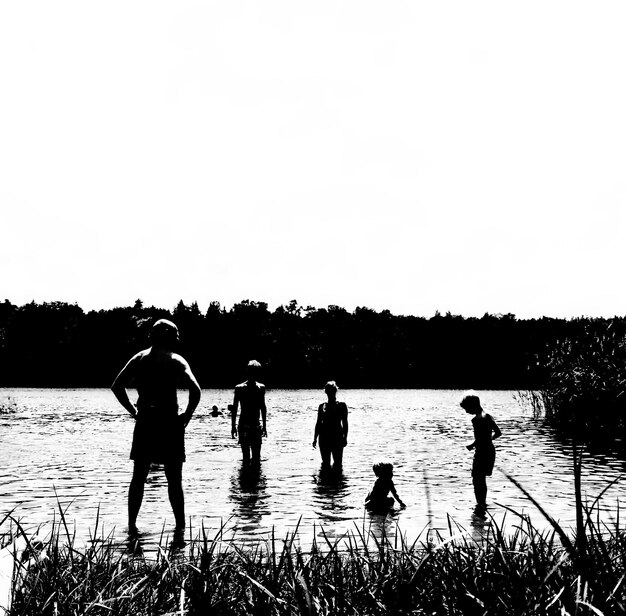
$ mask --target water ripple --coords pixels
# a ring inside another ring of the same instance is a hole
[[[321,473],[319,452],[311,448],[317,406],[325,397],[317,390],[268,391],[268,438],[263,445],[261,469],[243,468],[240,450],[230,434],[230,418],[209,416],[212,404],[224,409],[232,397],[230,390],[205,390],[201,406],[187,430],[187,463],[183,472],[187,515],[194,527],[217,533],[223,524],[242,542],[269,535],[273,527],[279,537],[299,526],[308,538],[340,536],[352,529],[368,527],[378,532],[398,527],[410,537],[416,537],[428,524],[445,532],[449,515],[465,527],[475,525],[470,471],[472,458],[464,446],[472,440],[470,418],[458,407],[460,392],[412,390],[350,390],[339,393],[350,409],[350,431],[342,473]],[[44,523],[63,510],[85,537],[94,525],[98,509],[108,528],[126,529],[126,495],[133,464],[128,459],[134,423],[107,390],[45,390],[17,389],[3,391],[17,402],[17,411],[1,419],[0,513],[14,509],[30,526]],[[504,477],[504,471],[518,479],[551,514],[568,526],[574,526],[571,446],[518,405],[511,392],[481,392],[484,408],[495,416],[504,434],[497,444],[496,470],[489,481],[489,502],[530,513],[538,526],[545,524],[530,502]],[[362,503],[373,482],[372,464],[382,457],[394,461],[396,488],[408,507],[383,518],[367,515]],[[163,472],[157,467],[149,476],[139,522],[147,537],[157,538],[173,524]],[[617,446],[613,452],[595,452],[586,460],[583,482],[586,497],[592,501],[610,481],[625,471],[626,463]],[[602,511],[613,511],[621,484],[604,494]],[[491,512],[505,511],[494,504]]]

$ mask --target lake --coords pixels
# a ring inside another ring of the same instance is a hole
[[[243,542],[268,537],[273,528],[279,539],[300,525],[300,542],[309,546],[314,534],[333,538],[356,529],[399,531],[412,541],[430,527],[447,534],[449,520],[469,530],[480,531],[481,522],[473,514],[474,501],[470,473],[472,454],[464,446],[473,440],[470,418],[458,405],[463,392],[448,390],[340,390],[338,398],[348,404],[350,429],[341,476],[321,476],[319,452],[311,447],[317,407],[326,398],[321,390],[275,390],[267,392],[268,438],[263,441],[261,469],[255,475],[242,470],[240,449],[231,436],[227,404],[233,401],[231,390],[204,390],[202,401],[187,430],[184,481],[187,517],[193,529],[205,528],[210,537],[223,527],[227,537]],[[134,422],[107,389],[1,389],[0,402],[14,410],[0,415],[0,516],[10,511],[31,531],[59,516],[59,505],[79,537],[88,538],[100,511],[101,529],[123,537],[127,528],[126,497],[132,466],[129,455]],[[574,527],[573,478],[570,446],[519,404],[513,391],[478,391],[485,410],[493,415],[504,434],[497,445],[496,469],[488,481],[490,513],[500,520],[508,508],[529,514],[538,528],[547,526],[538,511],[503,474],[514,476],[566,528]],[[163,471],[158,467],[150,474],[138,523],[146,543],[157,542],[162,532],[172,533],[173,523]],[[371,465],[382,457],[393,462],[396,487],[407,508],[388,517],[367,515],[362,504],[375,478]],[[625,461],[616,454],[606,453],[586,457],[582,485],[586,497],[591,501],[626,468]],[[620,481],[606,492],[600,503],[602,515],[609,519],[624,488]],[[209,413],[214,403],[224,415],[213,418]],[[506,514],[507,525],[518,522],[510,512]],[[185,393],[181,392],[178,399],[184,407]]]

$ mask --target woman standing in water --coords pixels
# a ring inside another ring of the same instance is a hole
[[[336,399],[338,389],[335,381],[329,381],[325,386],[324,390],[328,398],[327,402],[319,405],[312,446],[315,448],[319,436],[319,447],[322,460],[322,466],[326,468],[330,467],[330,460],[332,454],[334,468],[338,469],[342,468],[343,449],[347,445],[348,427],[348,410],[346,404]]]
[[[473,486],[477,504],[476,509],[483,512],[486,508],[486,502],[487,488],[486,477],[491,476],[495,461],[495,448],[492,440],[501,437],[501,432],[492,416],[484,412],[481,406],[479,397],[472,390],[464,395],[460,405],[468,414],[474,415],[472,422],[474,434],[474,441],[466,449],[475,451],[472,469]]]

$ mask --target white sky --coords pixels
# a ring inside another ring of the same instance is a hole
[[[266,302],[273,308],[295,298],[301,305],[388,308],[394,313],[430,316],[437,310],[470,316],[510,311],[521,317],[626,315],[626,285],[623,279],[626,251],[626,6],[624,2],[529,1],[371,2],[363,0],[168,2],[126,0],[101,2],[44,0],[0,3],[0,301],[75,301],[87,310],[133,304],[135,299],[166,308],[196,300],[203,311],[212,299],[228,307],[244,298]]]

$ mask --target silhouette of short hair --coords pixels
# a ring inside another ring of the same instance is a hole
[[[393,463],[386,461],[379,461],[372,466],[374,473],[377,477],[390,474],[393,470]]]
[[[178,328],[174,323],[166,319],[160,319],[155,322],[152,328],[150,336],[152,344],[158,346],[166,348],[172,348],[178,340]]]
[[[335,381],[329,381],[325,384],[324,391],[326,392],[330,389],[335,391],[336,392],[338,391],[338,387]]]
[[[476,412],[482,409],[479,398],[475,391],[469,390],[465,392],[460,404],[462,408],[469,412]]]
[[[261,369],[262,366],[261,363],[254,359],[249,361],[247,365],[247,369],[248,373],[253,373]]]

